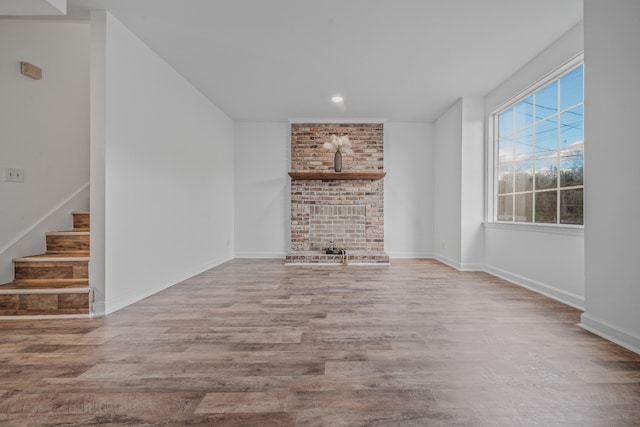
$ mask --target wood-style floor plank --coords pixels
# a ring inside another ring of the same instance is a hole
[[[0,321],[0,426],[94,425],[133,426],[219,425],[224,426],[640,426],[640,356],[578,328],[579,311],[484,273],[459,272],[433,260],[394,260],[390,266],[284,266],[281,260],[232,260],[102,319]]]

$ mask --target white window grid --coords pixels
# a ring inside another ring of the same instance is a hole
[[[575,144],[570,147],[558,148],[554,153],[558,174],[554,188],[537,189],[535,176],[536,170],[536,159],[540,159],[543,155],[536,154],[533,148],[533,155],[521,157],[505,163],[515,168],[516,164],[525,160],[530,160],[532,164],[533,176],[532,189],[522,191],[515,191],[515,173],[511,192],[503,193],[499,196],[512,196],[512,220],[498,220],[498,188],[499,164],[498,137],[499,115],[524,100],[551,83],[558,81],[557,99],[558,111],[539,121],[535,120],[528,126],[518,129],[516,125],[517,115],[513,114],[513,135],[517,130],[532,129],[536,125],[556,118],[556,133],[560,136],[560,128],[562,124],[560,118],[562,114],[584,105],[584,63],[582,53],[532,85],[526,90],[515,96],[496,109],[491,115],[490,140],[493,155],[490,164],[490,169],[493,177],[490,192],[492,199],[490,217],[495,222],[507,224],[532,224],[544,226],[583,227],[583,225],[560,223],[561,209],[559,192],[584,188],[584,184],[569,186],[562,186],[559,171],[562,154],[580,148],[584,157],[584,137],[580,144]],[[561,109],[560,104],[560,79],[581,66],[583,67],[583,100],[579,102]],[[556,196],[556,223],[536,222],[536,193],[554,192]],[[532,199],[532,221],[516,221],[516,199],[517,195],[530,195]],[[535,132],[532,132],[532,140],[535,149],[536,137]],[[536,117],[536,106],[534,101],[533,110],[533,116]]]

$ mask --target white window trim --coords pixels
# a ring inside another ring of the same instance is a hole
[[[487,148],[485,184],[487,190],[486,199],[486,221],[482,224],[487,228],[521,230],[552,233],[553,234],[583,235],[584,225],[560,224],[530,223],[495,221],[495,214],[498,200],[495,191],[497,177],[495,167],[498,155],[495,145],[495,132],[499,113],[510,105],[516,104],[547,84],[558,78],[572,69],[584,63],[584,52],[580,52],[569,60],[529,85],[522,91],[512,96],[493,109],[488,115],[487,138]]]
[[[487,221],[483,223],[483,227],[490,229],[500,229],[515,230],[531,232],[557,234],[575,236],[584,236],[584,225],[555,224],[531,223]]]

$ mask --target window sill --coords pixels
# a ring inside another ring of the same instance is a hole
[[[483,225],[485,228],[492,229],[513,230],[540,233],[546,233],[560,235],[580,236],[584,236],[584,226],[574,225],[563,225],[541,224],[518,223],[498,222],[484,222]]]

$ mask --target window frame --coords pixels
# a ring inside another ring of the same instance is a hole
[[[532,222],[502,221],[497,219],[498,209],[498,174],[499,157],[497,136],[499,123],[499,114],[507,109],[516,105],[539,90],[566,75],[581,66],[583,67],[583,97],[582,102],[583,108],[585,103],[584,94],[584,78],[586,72],[584,65],[584,53],[581,52],[514,95],[493,109],[488,117],[487,136],[487,169],[488,173],[486,177],[487,199],[487,208],[485,224],[502,228],[510,228],[547,230],[551,232],[555,229],[560,232],[573,229],[577,231],[584,229],[584,200],[583,204],[583,224],[572,224]],[[584,134],[583,136],[583,165],[584,161]],[[559,118],[563,111],[559,109],[557,114]],[[584,131],[584,115],[583,117],[583,133]],[[584,190],[584,177],[582,187]]]

